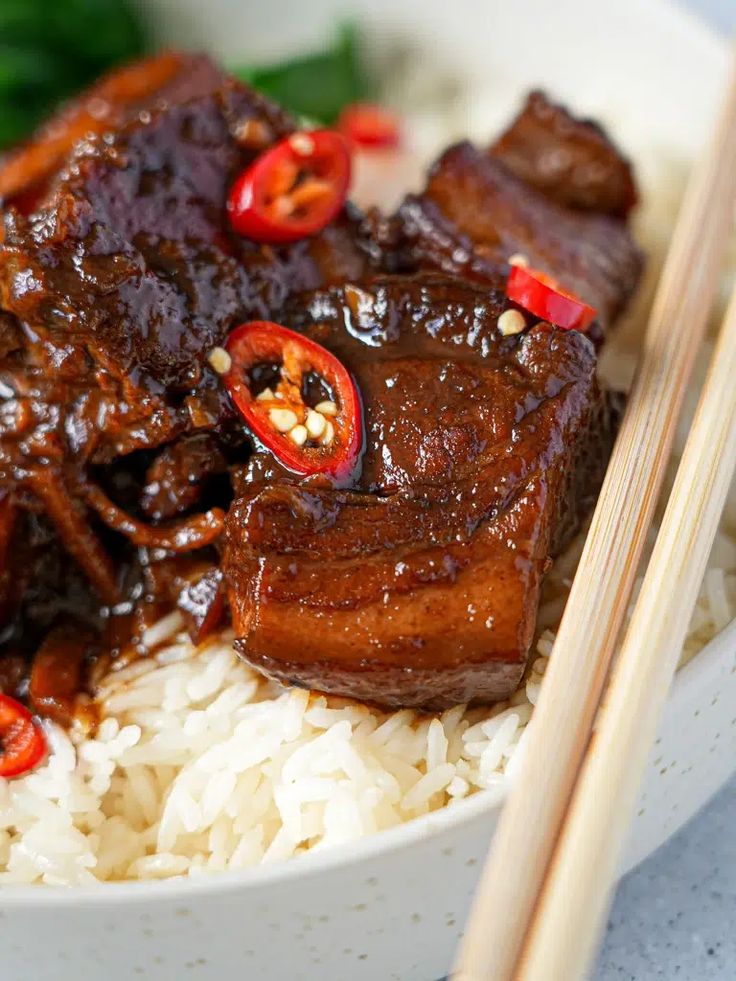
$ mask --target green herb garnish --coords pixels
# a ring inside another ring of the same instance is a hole
[[[345,25],[340,30],[332,45],[322,52],[309,54],[274,66],[234,69],[235,75],[278,102],[293,113],[324,124],[334,123],[344,105],[371,97],[370,86],[361,66],[358,33],[354,25]]]
[[[0,0],[0,148],[8,146],[27,136],[58,104],[78,92],[116,64],[137,58],[146,48],[146,38],[140,22],[127,0]]]

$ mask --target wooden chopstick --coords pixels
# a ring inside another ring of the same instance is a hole
[[[526,944],[518,977],[526,980],[546,978],[574,979],[584,977],[596,946],[639,787],[679,658],[736,463],[736,291],[735,287],[637,604],[616,662],[592,743],[589,747]]]
[[[672,444],[677,419],[697,351],[704,333],[731,227],[736,199],[736,78],[732,69],[726,100],[706,152],[690,179],[649,319],[640,364],[558,635],[512,790],[503,811],[473,905],[454,974],[455,981],[507,981],[514,972],[588,742],[617,637],[625,613]]]

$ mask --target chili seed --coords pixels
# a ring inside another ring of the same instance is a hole
[[[310,156],[314,153],[315,147],[314,140],[306,133],[296,133],[290,137],[290,143],[295,152],[301,156]]]
[[[324,432],[319,442],[323,445],[329,445],[334,438],[335,432],[333,424],[327,419]]]
[[[497,323],[498,328],[502,335],[506,336],[519,334],[524,330],[527,325],[524,317],[518,310],[510,309],[503,312],[499,317]]]
[[[315,410],[325,416],[337,416],[338,412],[338,408],[335,402],[326,399],[315,406]]]
[[[286,433],[293,429],[298,423],[297,415],[292,411],[288,409],[271,409],[269,413],[269,418],[274,427],[281,433]]]
[[[309,436],[316,439],[322,435],[326,427],[327,421],[324,415],[317,411],[310,409],[307,413],[305,424]]]
[[[272,400],[276,397],[270,387],[267,387],[257,395],[257,400],[265,401]]]
[[[508,262],[511,266],[529,267],[529,261],[527,257],[523,254],[519,253],[515,253],[509,257]]]
[[[212,368],[219,374],[225,374],[229,372],[232,366],[232,360],[230,355],[223,347],[214,347],[209,353],[207,359]]]
[[[308,437],[308,433],[307,428],[303,425],[299,424],[292,428],[289,433],[289,437],[296,445],[301,446],[305,443]]]
[[[294,204],[290,197],[282,196],[274,200],[271,205],[276,215],[280,218],[286,218],[290,217],[294,210]]]

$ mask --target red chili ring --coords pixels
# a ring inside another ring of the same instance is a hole
[[[347,142],[340,134],[330,130],[293,133],[262,154],[237,178],[229,194],[227,206],[232,226],[237,233],[259,242],[275,244],[292,242],[315,234],[332,221],[344,204],[350,183],[351,161]]]
[[[597,311],[574,294],[564,289],[557,280],[538,270],[518,265],[513,265],[507,282],[507,294],[509,299],[538,317],[563,329],[585,331],[595,319]]]
[[[372,103],[355,103],[344,107],[338,120],[337,126],[347,139],[360,147],[377,149],[397,147],[401,141],[401,131],[398,117],[388,109]]]
[[[30,712],[20,703],[9,696],[0,693],[0,741],[2,748],[0,755],[0,777],[8,778],[22,775],[35,767],[47,753],[47,743],[42,729],[34,720]]]
[[[223,378],[235,405],[253,433],[287,468],[302,476],[324,474],[340,482],[347,480],[354,470],[362,447],[363,429],[360,396],[349,372],[335,356],[315,342],[278,324],[265,321],[254,321],[243,324],[231,332],[225,345],[232,364]],[[310,439],[298,444],[289,433],[276,427],[271,413],[289,411],[296,418],[295,426],[305,426],[310,408],[304,403],[301,392],[302,376],[308,372],[316,372],[334,394],[336,414],[325,418],[325,434],[333,436],[326,445],[320,439]],[[253,366],[270,363],[281,365],[280,381],[275,394],[265,399],[252,392],[248,375]]]

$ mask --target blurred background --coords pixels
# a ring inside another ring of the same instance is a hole
[[[147,3],[117,0],[0,0],[0,148],[5,148],[28,136],[36,125],[57,106],[114,65],[136,58],[173,37],[189,46],[201,47],[201,13],[186,4]],[[333,123],[344,105],[373,96],[377,87],[364,63],[363,39],[357,21],[347,16],[317,31],[314,39],[300,37],[296,45],[285,31],[283,42],[290,53],[271,57],[261,44],[257,55],[245,32],[235,31],[235,43],[218,43],[219,31],[209,37],[209,46],[225,59],[230,70],[278,100],[295,113],[320,123]]]
[[[332,124],[347,103],[370,100],[401,107],[420,119],[419,146],[434,144],[432,123],[441,108],[442,138],[474,132],[489,125],[489,96],[502,88],[505,78],[518,76],[519,47],[509,42],[514,24],[531,21],[542,0],[517,0],[513,8],[480,0],[462,0],[453,19],[440,4],[415,0],[268,0],[218,0],[205,4],[198,0],[0,0],[0,150],[24,138],[51,110],[108,69],[164,44],[210,49],[233,72],[278,100],[293,112],[314,122]],[[598,29],[595,2],[583,5],[573,0],[557,0],[559,32],[543,39],[524,32],[524,53],[530,85],[542,80],[557,87],[557,94],[566,98],[572,82],[578,102],[599,112],[605,102],[615,114],[626,109],[600,69],[600,60],[616,40],[601,36],[602,51],[586,42]],[[656,94],[661,115],[677,110],[663,104],[645,69],[651,53],[639,44],[630,11],[638,5],[637,20],[646,21],[662,0],[622,4],[621,31],[626,37],[626,72],[638,73],[643,101]],[[735,0],[671,0],[681,7],[695,7],[715,24],[726,27],[736,11]],[[587,39],[575,52],[574,73],[566,65],[576,32]],[[698,88],[697,72],[688,83]]]

